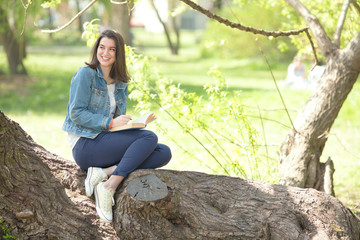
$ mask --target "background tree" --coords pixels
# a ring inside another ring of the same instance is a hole
[[[281,183],[301,187],[308,187],[315,188],[320,190],[324,190],[324,179],[326,167],[319,161],[326,142],[328,134],[342,106],[358,77],[360,70],[360,31],[353,33],[348,42],[343,43],[344,47],[341,48],[336,42],[332,42],[330,37],[317,17],[301,2],[296,0],[285,0],[299,14],[309,27],[317,43],[319,49],[326,60],[326,69],[305,106],[299,114],[294,123],[291,131],[282,144],[280,155],[280,165]],[[253,29],[246,28],[240,24],[236,24],[232,23],[227,20],[213,14],[189,0],[180,0],[209,17],[229,26],[256,33]],[[337,39],[339,38],[342,31],[348,7],[343,7],[340,13],[339,22],[336,27]],[[358,6],[357,2],[353,1],[345,1],[344,6],[351,4]],[[318,7],[323,6],[320,3]]]
[[[320,158],[332,126],[341,108],[357,79],[360,71],[360,31],[355,32],[349,41],[344,41],[341,48],[339,41],[342,31],[345,18],[348,7],[343,8],[342,12],[339,12],[338,23],[335,28],[335,38],[331,39],[331,35],[328,34],[323,26],[314,14],[307,9],[301,2],[293,0],[285,1],[294,8],[309,26],[321,52],[326,60],[326,68],[325,72],[319,81],[308,101],[294,122],[294,127],[282,144],[280,158],[281,163],[280,168],[280,172],[282,175],[281,183],[301,187],[312,187],[318,189],[323,189],[324,164],[320,164]],[[349,7],[350,1],[344,1],[344,5]]]
[[[77,28],[80,33],[84,32],[83,31],[83,26],[84,22],[82,14],[80,17],[79,15],[78,21]],[[80,12],[82,8],[81,7],[81,1],[79,0],[77,0],[75,1],[76,5],[77,12]]]
[[[8,1],[1,1],[0,6],[0,31],[2,43],[7,57],[10,74],[27,74],[23,61],[26,56],[26,43],[25,34],[21,35],[22,29],[24,25],[24,17],[26,18],[26,14],[24,15],[24,7],[27,11],[29,3],[26,5],[22,6],[18,4],[13,0]]]
[[[150,0],[150,3],[153,9],[154,10],[159,21],[163,27],[164,33],[166,37],[167,42],[172,54],[174,55],[178,55],[179,54],[180,42],[180,14],[175,12],[177,11],[176,10],[179,6],[179,2],[176,0],[168,0],[168,9],[169,7],[168,19],[167,21],[163,20],[159,11],[154,1],[155,0]],[[172,38],[172,32],[176,35]]]
[[[114,0],[115,4],[111,3],[107,3],[107,8],[110,9],[111,18],[111,22],[110,24],[112,28],[120,32],[121,32],[122,35],[126,44],[128,45],[132,45],[132,38],[130,22],[133,4],[132,4],[130,0],[126,5],[126,1],[121,3],[118,3]]]
[[[270,38],[266,36],[257,35],[256,43],[254,35],[244,31],[237,31],[215,20],[209,19],[207,27],[202,36],[201,53],[202,57],[230,58],[243,59],[247,58],[256,59],[263,61],[262,56],[259,52],[259,44],[272,65],[279,62],[290,62],[297,51],[296,47],[292,44],[290,37],[276,38]],[[244,25],[260,29],[272,30],[287,29],[281,25],[287,21],[287,16],[283,16],[278,14],[285,7],[278,5],[267,7],[259,6],[259,3],[251,3],[240,6],[234,6],[224,5],[221,9],[215,11],[216,14],[230,21],[242,23]],[[261,7],[261,14],[258,13]]]

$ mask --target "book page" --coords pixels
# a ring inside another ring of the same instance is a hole
[[[132,121],[131,123],[144,123],[146,125],[150,122],[156,119],[155,115],[152,113],[148,113],[148,114],[141,117]]]
[[[116,127],[111,129],[109,130],[111,131],[119,131],[131,129],[138,129],[145,128],[147,124],[156,119],[156,116],[152,113],[150,113],[146,115],[132,121],[125,125]]]

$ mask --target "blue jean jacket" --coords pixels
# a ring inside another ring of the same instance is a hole
[[[100,65],[96,70],[92,69],[88,66],[79,69],[73,76],[70,87],[70,95],[67,110],[67,114],[61,130],[75,134],[82,137],[90,138],[94,138],[102,131],[109,131],[111,121],[110,112],[110,101],[106,81],[104,80],[102,71]],[[114,114],[114,118],[118,116],[126,113],[126,101],[128,88],[127,83],[117,83],[115,87],[115,93],[116,109]]]

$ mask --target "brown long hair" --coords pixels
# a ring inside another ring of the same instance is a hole
[[[100,42],[103,37],[106,37],[114,40],[116,47],[116,53],[115,60],[114,64],[113,64],[109,74],[111,78],[116,80],[117,81],[127,83],[130,79],[129,73],[128,73],[126,65],[125,48],[125,44],[122,36],[117,32],[113,30],[105,30],[100,34],[95,43],[93,47],[91,52],[92,54],[90,63],[85,62],[85,64],[89,66],[93,69],[96,69],[100,64],[100,63],[97,58],[97,53]]]

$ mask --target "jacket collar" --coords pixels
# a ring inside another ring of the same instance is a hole
[[[98,77],[104,79],[104,77],[100,64],[96,69],[96,70]]]
[[[96,69],[96,70],[98,77],[103,79],[106,84],[106,82],[104,78],[102,70],[100,66],[100,64]],[[117,86],[119,86],[123,84],[122,82],[118,81],[116,81],[115,84]]]

